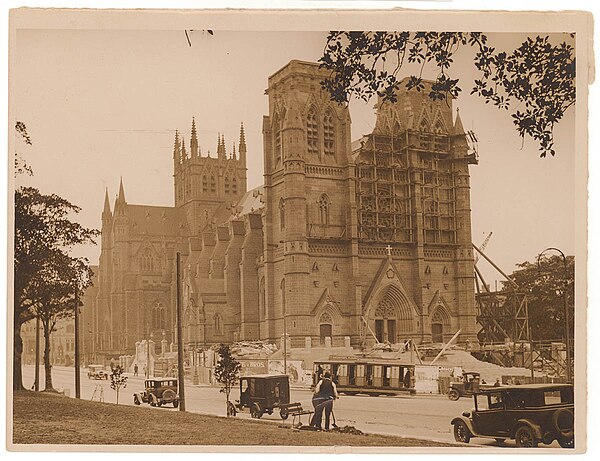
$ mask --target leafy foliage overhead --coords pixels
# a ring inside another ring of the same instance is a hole
[[[323,55],[320,59],[321,66],[332,72],[321,84],[331,95],[332,99],[340,103],[347,103],[352,96],[367,101],[375,95],[393,103],[401,83],[399,72],[405,64],[417,66],[418,74],[409,76],[405,85],[408,90],[428,91],[428,96],[434,100],[446,100],[450,97],[457,97],[462,90],[458,78],[451,78],[450,71],[454,62],[453,57],[459,48],[467,46],[474,50],[473,63],[480,75],[473,83],[471,93],[480,96],[484,101],[509,112],[520,137],[530,136],[539,144],[540,156],[555,155],[553,140],[553,126],[561,120],[566,110],[575,103],[575,59],[573,47],[565,42],[554,46],[547,36],[528,37],[517,49],[510,52],[498,51],[488,43],[488,37],[480,32],[402,32],[332,31],[328,36]],[[433,66],[437,75],[430,88],[425,87],[422,75],[426,65]]]
[[[220,358],[215,367],[214,374],[216,379],[221,385],[220,392],[225,393],[226,397],[226,402],[229,402],[229,395],[238,378],[241,367],[241,363],[234,358],[231,352],[230,346],[226,344],[219,344],[216,350]]]

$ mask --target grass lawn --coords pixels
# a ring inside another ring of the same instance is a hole
[[[284,428],[277,424],[233,418],[226,418],[181,412],[86,401],[69,398],[60,395],[23,391],[14,393],[13,404],[14,413],[13,430],[13,444],[92,444],[119,445],[244,445],[331,446],[412,447],[448,447],[454,445],[424,440],[371,434],[359,435],[291,430],[289,421]]]

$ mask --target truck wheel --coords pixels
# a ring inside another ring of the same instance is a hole
[[[174,400],[173,403],[173,407],[176,408],[179,406],[179,402],[178,400]]]
[[[285,409],[280,409],[280,416],[282,420],[286,420],[288,418],[289,414],[287,410]]]
[[[256,403],[253,403],[250,409],[251,416],[254,418],[258,419],[262,417],[263,413],[263,412],[259,404],[255,402]]]
[[[460,397],[460,395],[458,391],[454,389],[450,389],[448,393],[448,398],[452,401],[457,401]]]
[[[462,421],[459,421],[454,424],[454,436],[456,441],[467,444],[469,443],[471,436],[470,432],[466,424]]]
[[[134,404],[136,405],[140,405],[141,403],[138,396],[135,393],[134,396]]]
[[[517,447],[522,448],[532,448],[537,447],[539,442],[536,438],[534,433],[530,427],[523,425],[517,430],[515,435],[515,439]]]

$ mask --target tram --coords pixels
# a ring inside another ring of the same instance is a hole
[[[400,393],[406,393],[415,394],[415,365],[383,360],[358,358],[356,359],[315,361],[313,368],[313,386],[315,386],[326,370],[330,372],[336,385],[338,392],[348,395],[365,394],[374,396],[383,395],[396,395]]]

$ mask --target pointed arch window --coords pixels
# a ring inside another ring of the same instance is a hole
[[[161,330],[165,329],[165,307],[161,302],[157,301],[153,307],[152,312],[152,329],[156,331],[157,330]]]
[[[285,292],[285,279],[282,279],[281,283],[280,284],[280,293],[281,309],[283,316],[285,316],[286,310],[285,301],[286,303]]]
[[[227,194],[230,192],[230,179],[228,175],[226,175],[224,181],[224,186],[226,195]]]
[[[214,317],[214,329],[215,335],[222,335],[223,333],[223,322],[221,317],[220,314],[216,313]]]
[[[319,212],[319,218],[320,224],[329,224],[329,214],[330,202],[329,198],[326,194],[322,194],[318,200]]]
[[[211,193],[215,193],[216,191],[216,183],[215,176],[213,175],[211,175],[210,182],[210,189]]]
[[[420,131],[429,132],[430,128],[430,124],[426,118],[423,118],[420,123],[419,129]]]
[[[443,134],[444,132],[444,127],[441,121],[441,120],[438,119],[434,127],[434,133],[439,134]]]
[[[233,194],[237,194],[238,190],[237,181],[238,180],[234,177],[232,181],[232,190]]]
[[[154,267],[154,264],[151,250],[149,248],[145,248],[142,253],[140,260],[140,267],[142,272],[149,272],[153,271]]]
[[[314,107],[310,108],[307,118],[307,149],[309,154],[318,155],[319,151],[318,144],[318,119]]]
[[[274,117],[273,125],[275,145],[274,144],[274,149],[275,167],[277,167],[281,164],[282,158],[282,126],[281,121],[284,117],[277,114]]]
[[[203,175],[202,180],[202,190],[204,193],[208,192],[208,185],[207,176],[205,175]]]
[[[260,311],[264,319],[266,316],[266,306],[265,285],[265,280],[263,276],[260,281],[259,290],[259,305]]]
[[[285,227],[285,203],[282,197],[279,202],[279,217],[280,229],[284,229]]]
[[[329,109],[325,114],[323,121],[323,127],[324,149],[324,153],[330,155],[334,155],[335,151],[335,136],[334,123],[332,114]]]

